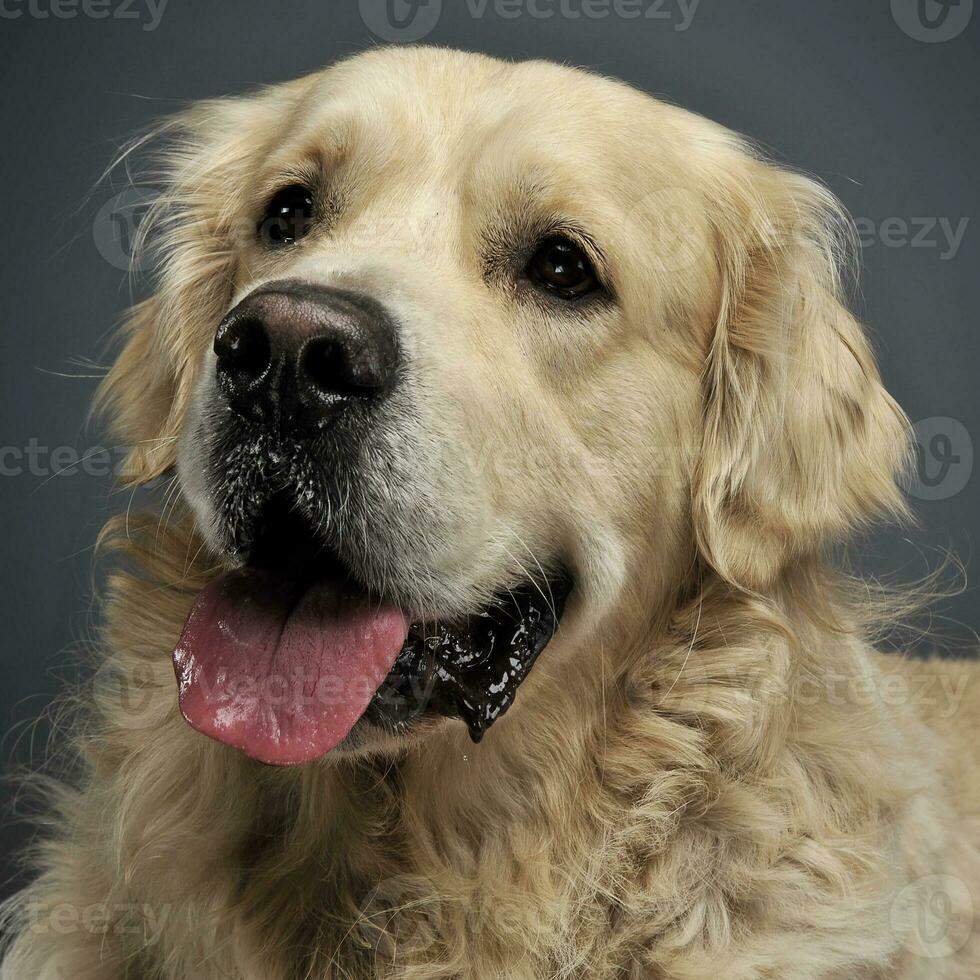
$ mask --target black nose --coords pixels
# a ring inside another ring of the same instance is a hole
[[[394,386],[400,362],[395,324],[381,303],[361,294],[290,280],[272,282],[244,298],[220,323],[214,339],[218,382],[234,412],[259,423],[317,431],[346,413],[373,406]]]

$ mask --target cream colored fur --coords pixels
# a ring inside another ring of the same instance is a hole
[[[474,746],[459,722],[430,723],[411,740],[290,770],[265,768],[191,731],[178,714],[169,657],[193,598],[215,567],[186,507],[111,527],[106,538],[130,557],[111,583],[101,679],[77,723],[78,774],[54,791],[55,820],[34,883],[10,911],[12,939],[0,970],[3,980],[492,980],[714,980],[974,980],[980,976],[980,945],[971,906],[980,901],[980,692],[971,667],[882,656],[870,646],[867,594],[829,569],[824,552],[874,515],[903,513],[894,480],[906,456],[906,420],[881,386],[864,333],[841,303],[842,220],[834,200],[814,182],[770,165],[723,128],[601,77],[541,62],[516,64],[436,49],[377,50],[297,83],[195,108],[163,130],[167,187],[154,228],[166,259],[156,294],[134,312],[102,399],[132,449],[130,477],[138,485],[172,468],[211,335],[232,301],[257,283],[285,274],[373,285],[400,311],[465,470],[466,528],[452,557],[476,589],[510,557],[561,548],[577,568],[576,602],[507,714]],[[553,312],[525,296],[485,255],[517,223],[536,215],[573,217],[602,250],[615,304],[584,316]],[[264,256],[247,231],[276,176],[317,165],[339,182],[336,224],[287,260]],[[138,710],[119,696],[138,682]]]

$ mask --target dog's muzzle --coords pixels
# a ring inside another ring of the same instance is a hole
[[[214,371],[194,434],[201,444],[202,513],[230,566],[198,595],[173,655],[183,715],[194,728],[267,764],[288,765],[312,761],[336,748],[357,749],[371,725],[390,735],[403,734],[425,713],[462,719],[475,741],[510,707],[524,678],[557,629],[572,581],[556,559],[537,579],[501,577],[492,596],[447,615],[439,611],[440,596],[432,589],[433,613],[414,607],[409,593],[431,584],[430,566],[410,549],[424,547],[451,500],[430,501],[431,484],[416,475],[418,451],[405,421],[416,416],[418,383],[404,363],[396,319],[376,300],[360,294],[294,280],[280,280],[254,290],[225,316],[214,335]]]

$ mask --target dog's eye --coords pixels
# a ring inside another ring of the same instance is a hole
[[[555,235],[542,241],[531,258],[526,271],[527,277],[537,284],[568,299],[577,299],[599,287],[599,281],[595,270],[588,257],[580,247],[566,237]]]
[[[315,207],[313,193],[308,187],[302,184],[293,184],[280,189],[270,200],[258,228],[259,236],[266,245],[273,247],[292,244],[307,234],[313,222]]]

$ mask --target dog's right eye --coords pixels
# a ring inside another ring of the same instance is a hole
[[[581,247],[563,235],[552,235],[539,244],[528,265],[526,274],[530,280],[546,290],[569,300],[576,300],[599,288],[600,284],[594,266]]]
[[[292,184],[277,191],[267,204],[263,217],[258,226],[258,234],[263,243],[270,247],[277,247],[292,244],[307,234],[311,227],[315,216],[315,205],[313,193],[310,188],[302,184]]]

